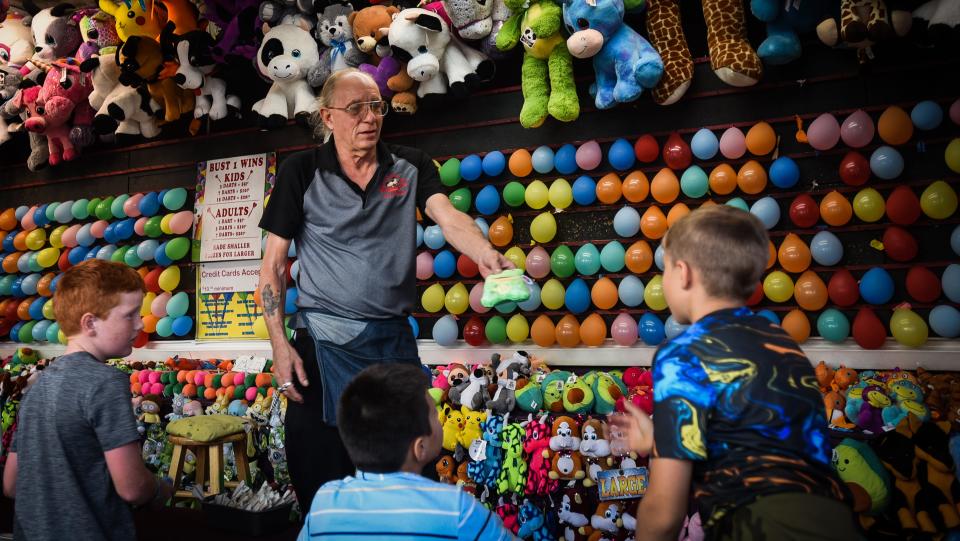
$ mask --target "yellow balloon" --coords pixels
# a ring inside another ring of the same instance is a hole
[[[172,234],[173,232],[170,226],[170,223],[174,215],[175,214],[171,213],[166,215],[161,219],[160,226],[161,231],[165,234]]]
[[[945,150],[945,160],[948,167],[955,173],[960,173],[960,138],[954,138],[948,145]]]
[[[171,265],[171,266],[162,271],[158,279],[158,284],[163,291],[171,292],[180,284],[181,275],[179,267],[175,265]]]
[[[929,217],[935,219],[944,219],[949,217],[956,211],[958,204],[958,198],[957,194],[951,186],[942,180],[938,180],[930,184],[922,193],[920,197],[920,203],[922,211]]]
[[[45,319],[52,320],[56,319],[54,308],[54,302],[47,301],[43,306],[42,310],[42,314]]]
[[[549,203],[558,209],[564,209],[570,206],[573,200],[573,197],[571,185],[564,178],[559,178],[552,183],[549,189]]]
[[[538,243],[545,243],[549,242],[555,237],[557,230],[557,223],[552,213],[548,212],[543,212],[534,218],[530,226],[531,237]]]
[[[262,339],[268,339],[269,335],[265,321],[264,316],[258,316],[255,320],[253,326],[253,331],[256,337]]]
[[[508,321],[506,325],[506,330],[507,336],[511,342],[518,343],[525,341],[529,335],[529,325],[525,317],[520,314],[514,314]]]
[[[37,256],[37,261],[43,268],[48,268],[56,264],[60,256],[60,249],[49,247],[40,251]]]
[[[533,209],[541,209],[549,202],[549,191],[546,185],[541,180],[535,180],[527,186],[524,195],[526,204]]]
[[[466,311],[469,305],[469,293],[463,284],[459,282],[448,290],[445,296],[444,304],[448,312],[457,315],[461,314]]]
[[[564,305],[565,292],[565,288],[559,281],[554,278],[550,278],[544,285],[541,290],[541,303],[547,308],[551,310],[556,310]]]
[[[439,284],[435,283],[427,288],[422,295],[421,302],[422,305],[425,310],[431,313],[435,313],[439,311],[444,307],[445,293],[443,287]]]
[[[62,329],[58,331],[58,340],[60,344],[66,344],[67,342],[67,338],[65,334]]]
[[[526,259],[526,255],[520,247],[513,246],[504,253],[504,257],[513,262],[516,267],[520,269],[525,270]]]
[[[62,240],[62,235],[66,230],[68,226],[62,225],[53,229],[49,237],[49,242],[52,247],[57,248],[61,248],[64,246]]]
[[[43,247],[46,241],[46,231],[42,228],[35,228],[26,235],[25,242],[26,245],[29,250],[38,250]]]
[[[890,328],[893,336],[896,341],[901,344],[910,347],[919,347],[925,344],[927,340],[929,332],[927,324],[920,316],[910,309],[895,309],[890,321]]]
[[[793,297],[795,287],[793,282],[789,275],[781,271],[775,271],[767,275],[763,282],[763,290],[767,298],[775,302],[785,302]]]
[[[664,295],[662,275],[658,274],[649,282],[644,290],[644,303],[651,309],[657,311],[663,310],[667,308],[667,302]]]
[[[156,299],[157,295],[152,292],[147,292],[144,296],[140,312],[141,317],[145,317],[151,315],[152,312],[151,309],[152,302]]]
[[[860,220],[870,223],[875,222],[883,218],[885,211],[885,202],[881,194],[873,188],[866,188],[859,191],[855,196],[853,200],[853,211]]]

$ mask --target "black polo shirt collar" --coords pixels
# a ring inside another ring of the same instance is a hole
[[[360,191],[359,187],[348,179],[343,172],[337,154],[333,136],[331,135],[327,142],[319,146],[318,151],[318,167],[322,170],[332,172],[346,181]],[[371,183],[376,180],[380,173],[388,170],[395,163],[391,152],[383,141],[378,141],[376,148],[376,152],[378,165],[378,171],[371,180]]]

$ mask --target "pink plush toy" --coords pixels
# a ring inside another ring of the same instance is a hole
[[[70,128],[68,123],[74,105],[66,98],[54,97],[47,101],[40,101],[41,87],[33,86],[28,88],[21,89],[14,98],[14,105],[18,108],[27,112],[29,116],[24,122],[24,126],[28,131],[45,135],[48,141],[49,161],[50,165],[56,165],[64,160],[72,160],[76,158],[77,154],[69,137]]]

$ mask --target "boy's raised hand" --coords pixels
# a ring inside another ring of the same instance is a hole
[[[611,451],[615,454],[626,454],[632,451],[642,456],[647,456],[652,452],[654,441],[654,429],[651,418],[643,411],[630,402],[625,400],[624,404],[626,412],[622,414],[610,415],[607,421],[610,425]]]

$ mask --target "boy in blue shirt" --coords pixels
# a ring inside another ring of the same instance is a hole
[[[340,398],[337,425],[347,451],[357,470],[354,476],[326,483],[317,491],[298,541],[317,539],[438,539],[492,541],[514,539],[498,517],[458,487],[435,482],[420,475],[421,471],[438,456],[442,445],[442,430],[433,400],[428,394],[428,379],[424,371],[416,366],[403,364],[379,364],[363,370],[348,384]]]
[[[707,539],[858,539],[850,509],[842,502],[846,494],[832,469],[823,403],[811,363],[785,331],[743,306],[763,274],[768,256],[768,236],[761,222],[750,213],[724,205],[697,210],[675,223],[664,238],[663,291],[674,319],[691,327],[658,349],[653,362],[654,412],[652,420],[637,408],[614,420],[615,444],[651,455],[649,487],[637,510],[637,539],[675,539],[688,509],[691,484]]]

